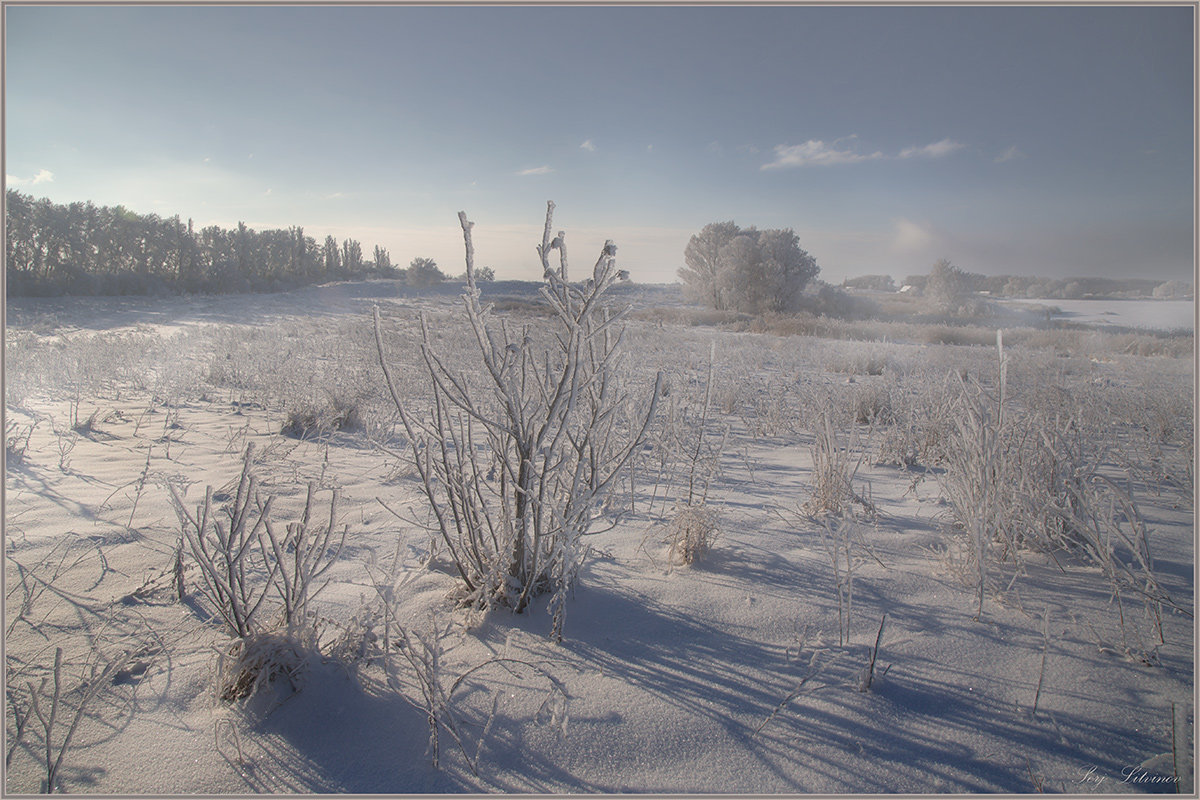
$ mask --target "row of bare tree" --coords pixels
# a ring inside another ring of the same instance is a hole
[[[240,222],[233,230],[214,225],[196,229],[190,219],[185,223],[178,215],[168,218],[133,212],[122,206],[97,206],[90,202],[57,204],[9,190],[6,194],[6,227],[5,254],[8,295],[85,294],[140,294],[160,292],[232,292],[274,290],[329,280],[397,274],[386,249],[376,246],[370,260],[358,241],[327,236],[321,245],[300,227],[257,231]]]

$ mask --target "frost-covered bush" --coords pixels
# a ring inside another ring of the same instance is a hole
[[[423,316],[421,353],[432,390],[432,408],[421,414],[400,393],[385,350],[378,312],[375,328],[379,360],[405,430],[434,521],[435,531],[446,545],[462,585],[462,603],[483,609],[499,603],[521,613],[538,594],[552,592],[553,638],[561,638],[565,600],[588,550],[582,544],[617,476],[641,444],[653,419],[662,383],[661,372],[649,398],[640,406],[633,425],[622,425],[622,406],[635,401],[622,376],[622,311],[614,313],[604,304],[604,293],[619,280],[612,241],[606,243],[587,282],[570,284],[564,235],[551,236],[554,203],[549,202],[540,254],[545,281],[540,294],[553,310],[547,346],[539,346],[529,323],[519,331],[492,317],[492,307],[481,305],[475,274],[471,222],[460,212],[466,248],[467,287],[463,297],[463,318],[473,337],[470,368],[461,371],[440,352],[427,319]],[[550,266],[551,252],[559,251],[559,266]]]
[[[676,505],[669,527],[668,541],[669,545],[668,559],[672,564],[689,565],[702,561],[716,541],[719,534],[719,513],[717,509],[702,501],[687,503],[681,502]]]
[[[849,400],[851,415],[856,423],[873,426],[890,424],[894,419],[892,410],[891,395],[888,385],[878,382],[867,384],[856,384],[850,393]]]
[[[170,491],[180,523],[183,541],[201,575],[198,590],[221,620],[231,640],[222,652],[218,670],[218,695],[227,702],[250,696],[282,676],[297,688],[300,674],[318,645],[314,618],[308,604],[327,586],[321,579],[340,555],[347,529],[337,530],[337,494],[332,495],[327,522],[321,526],[314,518],[315,486],[310,484],[302,517],[278,532],[270,519],[274,497],[260,498],[252,471],[253,444],[246,451],[236,492],[222,513],[215,509],[212,487],[207,489],[203,503],[192,514],[173,486]]]
[[[365,423],[362,407],[363,398],[355,397],[343,392],[328,391],[322,402],[299,404],[287,411],[281,434],[298,438],[327,435],[335,431],[356,431],[364,429]]]
[[[815,517],[850,514],[855,506],[860,507],[866,515],[871,516],[875,514],[875,508],[869,497],[865,497],[855,489],[854,480],[865,458],[860,454],[856,454],[853,442],[845,444],[839,442],[832,420],[826,415],[816,432],[812,453],[813,462],[811,495],[802,507],[803,513]]]
[[[1003,565],[1010,565],[1017,576],[1028,553],[1047,553],[1061,569],[1082,564],[1100,576],[1119,608],[1123,636],[1127,635],[1121,597],[1137,597],[1155,624],[1157,638],[1162,641],[1162,608],[1166,606],[1190,615],[1167,594],[1157,577],[1150,547],[1150,532],[1129,492],[1110,477],[1110,442],[1117,438],[1111,419],[1103,412],[1103,402],[1068,386],[1027,386],[1008,380],[1009,360],[1001,345],[998,380],[989,387],[976,378],[955,377],[957,388],[948,387],[951,427],[946,442],[945,472],[939,478],[957,528],[968,543],[963,566],[970,568],[978,588],[978,614],[982,614],[986,588]]]

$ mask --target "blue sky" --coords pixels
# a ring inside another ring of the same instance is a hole
[[[1083,274],[1190,278],[1193,273],[1193,7],[660,7],[170,6],[5,7],[5,168],[7,187],[58,202],[85,200],[214,224],[267,228],[302,225],[308,234],[384,245],[401,266],[418,256],[434,257],[447,273],[463,268],[459,209],[474,220],[478,263],[493,265],[501,277],[534,278],[545,201],[553,198],[574,264],[588,266],[606,237],[618,242],[620,262],[640,281],[673,281],[688,237],[709,222],[732,219],[742,226],[793,227],[830,282],[866,273],[923,274],[941,256],[972,272],[1059,275]]]

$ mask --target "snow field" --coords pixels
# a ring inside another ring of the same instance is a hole
[[[632,476],[617,483],[615,528],[595,537],[567,611],[563,643],[554,646],[544,597],[522,615],[455,609],[452,563],[421,526],[429,515],[373,362],[369,308],[376,301],[405,399],[422,402],[416,311],[428,313],[441,353],[463,353],[468,337],[447,302],[358,296],[340,289],[272,298],[223,298],[221,308],[179,301],[165,330],[144,328],[140,306],[89,320],[81,307],[10,332],[7,349],[9,457],[4,520],[9,739],[61,645],[68,688],[97,660],[129,653],[126,669],[86,710],[58,777],[68,791],[104,793],[387,792],[784,792],[1149,791],[1176,770],[1190,792],[1193,621],[1168,607],[1162,614],[1162,643],[1147,605],[1133,595],[1117,603],[1102,569],[1073,552],[1030,549],[987,561],[982,615],[968,547],[944,488],[953,373],[995,388],[995,348],[844,342],[629,323],[625,382],[643,389],[661,369],[670,389]],[[215,648],[224,640],[188,566],[185,602],[174,596],[171,571],[179,530],[166,486],[187,486],[187,501],[236,486],[242,451],[253,442],[262,491],[275,495],[279,524],[299,514],[308,482],[339,490],[348,537],[316,606],[325,658],[314,656],[295,694],[283,686],[232,706],[214,697]],[[1100,469],[1134,499],[1148,532],[1156,578],[1176,605],[1194,607],[1191,364],[1167,358],[1057,356],[1043,350],[1011,348],[1007,382],[1014,415],[1075,416]],[[380,626],[359,660],[329,655],[384,583],[398,585],[394,610],[402,625],[439,644],[443,686],[475,668],[453,692],[439,735],[439,767],[432,767],[428,721],[416,675],[396,651],[382,652]],[[803,511],[817,484],[813,449],[826,420],[847,457],[851,488],[874,507],[847,503],[852,597],[839,593],[820,515]],[[671,513],[697,466],[710,480],[707,502],[719,511],[717,543],[691,567],[671,563],[666,541]],[[36,792],[46,770],[35,720],[11,753],[7,791]],[[862,693],[860,676],[886,612],[875,683]],[[531,664],[562,682],[570,701],[563,705]],[[698,435],[712,352],[712,407]],[[339,402],[358,410],[354,424],[338,423]],[[68,317],[87,337],[60,329]]]

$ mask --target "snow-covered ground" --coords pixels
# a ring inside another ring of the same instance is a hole
[[[1057,308],[1060,312],[1053,315],[1055,319],[1096,325],[1168,330],[1195,330],[1195,301],[1185,300],[1107,300],[1033,299],[1028,300],[1000,299],[1001,304],[1015,308]]]
[[[1075,430],[1077,447],[1102,459],[1097,469],[1137,503],[1158,580],[1180,610],[1161,606],[1161,641],[1152,608],[1135,593],[1116,597],[1101,570],[1069,552],[1033,552],[989,568],[982,615],[943,483],[947,469],[927,458],[951,424],[908,430],[900,423],[968,378],[995,374],[995,348],[840,342],[630,323],[628,386],[641,392],[659,369],[667,373],[674,436],[691,442],[713,342],[716,354],[709,446],[728,428],[708,497],[720,510],[720,537],[706,559],[690,567],[669,564],[663,538],[687,476],[665,429],[656,432],[634,479],[618,488],[616,526],[589,539],[594,550],[567,605],[564,642],[553,644],[544,600],[524,614],[457,610],[450,598],[456,582],[448,555],[417,523],[429,515],[402,443],[372,445],[394,432],[371,348],[369,308],[379,303],[404,387],[420,393],[415,316],[426,311],[444,352],[465,352],[452,297],[398,297],[383,284],[331,287],[271,296],[159,301],[24,301],[12,305],[6,348],[8,462],[5,507],[8,793],[35,793],[46,774],[44,727],[30,701],[49,714],[55,648],[63,648],[63,707],[50,735],[56,758],[90,666],[128,654],[84,712],[59,771],[65,791],[104,794],[386,793],[493,792],[802,793],[1125,792],[1194,791],[1194,542],[1191,439],[1192,369],[1188,360],[1110,355],[1092,359],[1013,349],[1007,379],[1026,412],[1049,414],[1081,398],[1093,402],[1108,427]],[[189,504],[201,500],[206,486],[232,492],[250,442],[262,491],[275,495],[274,520],[295,519],[309,481],[340,492],[340,521],[350,529],[327,590],[315,600],[326,655],[312,658],[296,683],[232,705],[214,696],[214,668],[224,638],[202,598],[196,566],[185,564],[185,598],[175,595],[173,565],[180,531],[167,486],[186,487]],[[831,415],[852,463],[854,490],[866,501],[842,530],[850,562],[830,560],[831,529],[803,507],[814,495],[814,444],[823,412]],[[438,681],[450,700],[438,720],[440,763],[434,765],[419,680],[360,616],[391,585],[397,619],[440,649]],[[282,436],[289,413],[347,395],[364,411],[361,430]],[[917,448],[907,468],[880,457],[898,442]],[[514,311],[513,324],[546,325],[546,318]],[[331,646],[337,640],[359,646],[357,661]],[[874,681],[863,686],[878,636]]]

